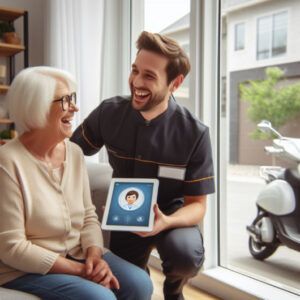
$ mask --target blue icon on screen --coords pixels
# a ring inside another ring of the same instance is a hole
[[[144,221],[144,217],[142,216],[138,216],[137,218],[137,222],[141,223],[142,222]]]
[[[118,222],[120,218],[118,218],[120,217],[116,215],[112,217],[112,219],[114,222]]]

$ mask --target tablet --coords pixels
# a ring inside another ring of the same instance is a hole
[[[159,182],[157,179],[125,178],[113,178],[110,185],[102,222],[102,229],[122,231],[151,231],[153,228],[154,215],[153,206],[157,199],[158,186]]]

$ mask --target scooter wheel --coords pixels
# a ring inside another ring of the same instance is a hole
[[[249,250],[251,254],[254,258],[259,260],[263,260],[267,258],[273,254],[275,252],[279,245],[277,241],[275,236],[274,239],[271,243],[266,243],[255,241],[253,237],[251,236],[250,235],[248,246],[249,246]],[[262,225],[262,218],[266,216],[263,214],[259,214],[255,219],[252,224],[254,226],[260,229]]]

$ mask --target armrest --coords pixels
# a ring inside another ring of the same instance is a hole
[[[108,191],[108,189],[112,176],[112,169],[108,163],[102,163],[86,162],[86,164],[88,172],[89,179],[91,191],[98,190]]]

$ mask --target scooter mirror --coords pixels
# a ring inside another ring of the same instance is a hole
[[[270,122],[266,120],[262,120],[257,126],[261,131],[266,133],[270,132],[272,127],[271,122]]]
[[[271,132],[280,138],[282,138],[282,135],[277,131],[273,128],[271,122],[267,120],[262,120],[257,126],[261,131],[265,133],[269,133]]]

